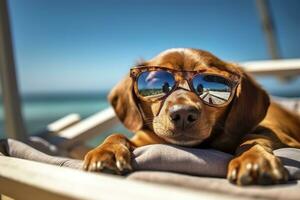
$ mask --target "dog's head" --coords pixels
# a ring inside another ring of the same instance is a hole
[[[224,62],[208,52],[196,49],[171,49],[161,53],[152,59],[141,64],[143,66],[164,66],[175,70],[188,71],[193,71],[202,70],[222,75],[230,79],[234,76],[240,76],[240,81],[235,90],[233,98],[228,105],[220,107],[215,107],[204,104],[196,93],[191,91],[189,87],[184,80],[179,83],[179,87],[171,93],[164,99],[160,101],[152,102],[142,100],[135,94],[133,86],[133,80],[129,75],[124,79],[113,89],[109,95],[109,99],[116,113],[119,118],[127,128],[134,132],[143,129],[151,130],[161,138],[170,143],[187,146],[191,146],[196,145],[210,138],[218,138],[218,144],[227,143],[231,143],[250,131],[263,119],[267,111],[269,104],[269,98],[265,91],[246,73],[239,67],[235,64]]]

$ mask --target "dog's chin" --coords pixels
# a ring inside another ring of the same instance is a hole
[[[187,132],[186,134],[182,133],[175,133],[171,131],[168,131],[161,133],[162,132],[158,133],[156,131],[156,135],[157,135],[161,138],[167,142],[171,144],[174,144],[182,146],[195,146],[200,144],[206,137],[205,138],[201,137],[191,137]]]
[[[183,146],[189,146],[189,147],[198,145],[204,140],[202,139],[181,139],[177,138],[179,139],[175,138],[165,137],[163,139],[171,144],[173,144]]]
[[[203,141],[209,137],[211,132],[211,128],[207,128],[200,130],[188,130],[184,131],[180,130],[176,130],[169,128],[160,129],[154,127],[154,133],[168,143],[183,146],[189,146],[189,147],[198,145],[202,143],[202,141]],[[194,133],[199,133],[197,134]]]

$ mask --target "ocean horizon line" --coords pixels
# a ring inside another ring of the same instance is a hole
[[[111,90],[107,89],[102,89],[104,90],[88,90],[68,91],[37,91],[31,92],[33,91],[27,92],[20,92],[20,98],[23,100],[39,98],[67,98],[101,98],[105,97],[105,99]],[[276,96],[287,97],[287,98],[292,97],[300,97],[300,91],[295,91],[291,90],[293,91],[273,91],[268,93],[272,96]],[[0,92],[0,102],[2,102],[2,95]]]

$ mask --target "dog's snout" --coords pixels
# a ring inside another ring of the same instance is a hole
[[[196,107],[187,105],[174,105],[169,109],[169,113],[171,121],[172,121],[177,128],[181,128],[182,130],[190,126],[195,123],[199,116],[200,112]]]

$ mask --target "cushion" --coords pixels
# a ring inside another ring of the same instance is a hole
[[[134,152],[134,156],[133,165],[134,169],[139,170],[146,170],[165,171],[196,175],[199,176],[226,177],[227,168],[228,162],[232,159],[233,155],[219,151],[211,149],[198,149],[182,147],[171,145],[156,144],[137,148]],[[283,148],[274,151],[274,154],[279,157],[288,171],[290,175],[290,179],[300,179],[300,149],[290,148]]]
[[[137,148],[133,153],[133,159],[132,163],[135,170],[139,171],[143,170],[160,171],[174,172],[199,176],[226,177],[227,166],[229,161],[233,156],[229,154],[211,149],[199,149],[182,147],[171,145],[156,144]],[[76,169],[81,169],[83,162],[80,160],[76,160],[68,158],[53,156],[43,153],[35,149],[24,143],[12,139],[0,140],[0,150],[5,155],[25,159],[37,161],[55,165],[68,167]],[[282,161],[289,172],[290,176],[290,180],[296,179],[300,179],[300,149],[286,148],[282,149],[279,149],[274,152]]]

